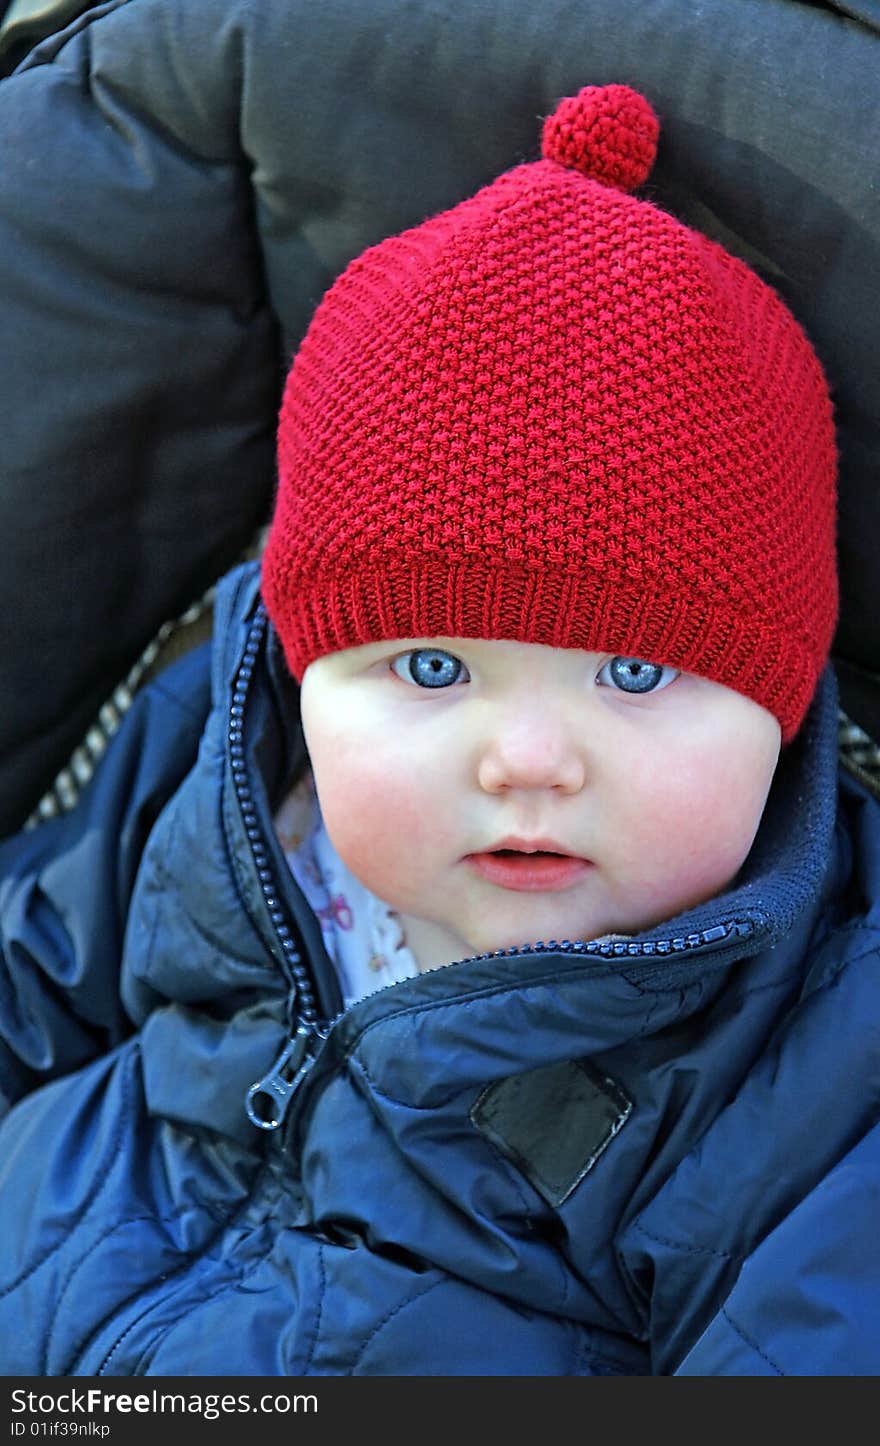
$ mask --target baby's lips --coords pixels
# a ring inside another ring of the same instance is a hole
[[[508,890],[519,892],[554,892],[567,889],[577,884],[592,867],[590,861],[576,855],[551,851],[533,850],[528,851],[518,850],[496,850],[468,855],[465,860],[470,869],[490,884]]]

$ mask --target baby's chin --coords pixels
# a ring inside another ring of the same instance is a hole
[[[421,972],[474,958],[513,950],[527,952],[537,944],[545,946],[551,941],[588,942],[596,938],[625,937],[623,933],[608,926],[596,924],[593,928],[565,932],[560,928],[558,917],[553,926],[542,929],[536,920],[529,929],[519,925],[491,930],[477,930],[464,934],[459,934],[434,921],[400,912],[400,919],[407,945],[414,956]]]

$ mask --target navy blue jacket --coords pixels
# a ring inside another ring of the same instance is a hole
[[[76,811],[0,846],[0,1079],[9,1107],[0,1134],[0,1372],[27,1375],[301,1375],[880,1374],[880,915],[880,805],[837,768],[835,680],[827,673],[801,735],[783,755],[754,848],[733,888],[629,942],[561,944],[548,940],[454,964],[383,990],[344,1011],[317,922],[298,893],[273,832],[272,813],[305,760],[296,696],[260,603],[256,566],[232,572],[219,590],[214,643],[187,656],[141,694]]]

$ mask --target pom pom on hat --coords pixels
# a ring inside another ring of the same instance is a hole
[[[628,194],[651,172],[658,122],[647,100],[625,86],[588,87],[561,102],[544,125],[542,159],[514,167],[458,205],[370,248],[348,266],[320,303],[288,375],[278,428],[279,490],[263,560],[263,597],[294,678],[321,654],[370,642],[437,636],[496,638],[643,658],[705,677],[750,697],[778,717],[785,742],[797,732],[828,654],[836,619],[836,450],[828,385],[809,341],[780,297],[742,261],[650,202]]]
[[[544,123],[542,138],[542,157],[579,171],[590,178],[624,192],[631,192],[647,180],[655,160],[659,131],[659,122],[650,104],[641,94],[623,85],[586,86],[574,96],[564,98]]]

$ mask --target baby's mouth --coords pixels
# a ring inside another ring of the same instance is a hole
[[[589,860],[567,853],[560,848],[529,846],[503,846],[466,856],[465,862],[482,878],[497,887],[520,892],[555,892],[564,890],[577,883],[592,866]]]

